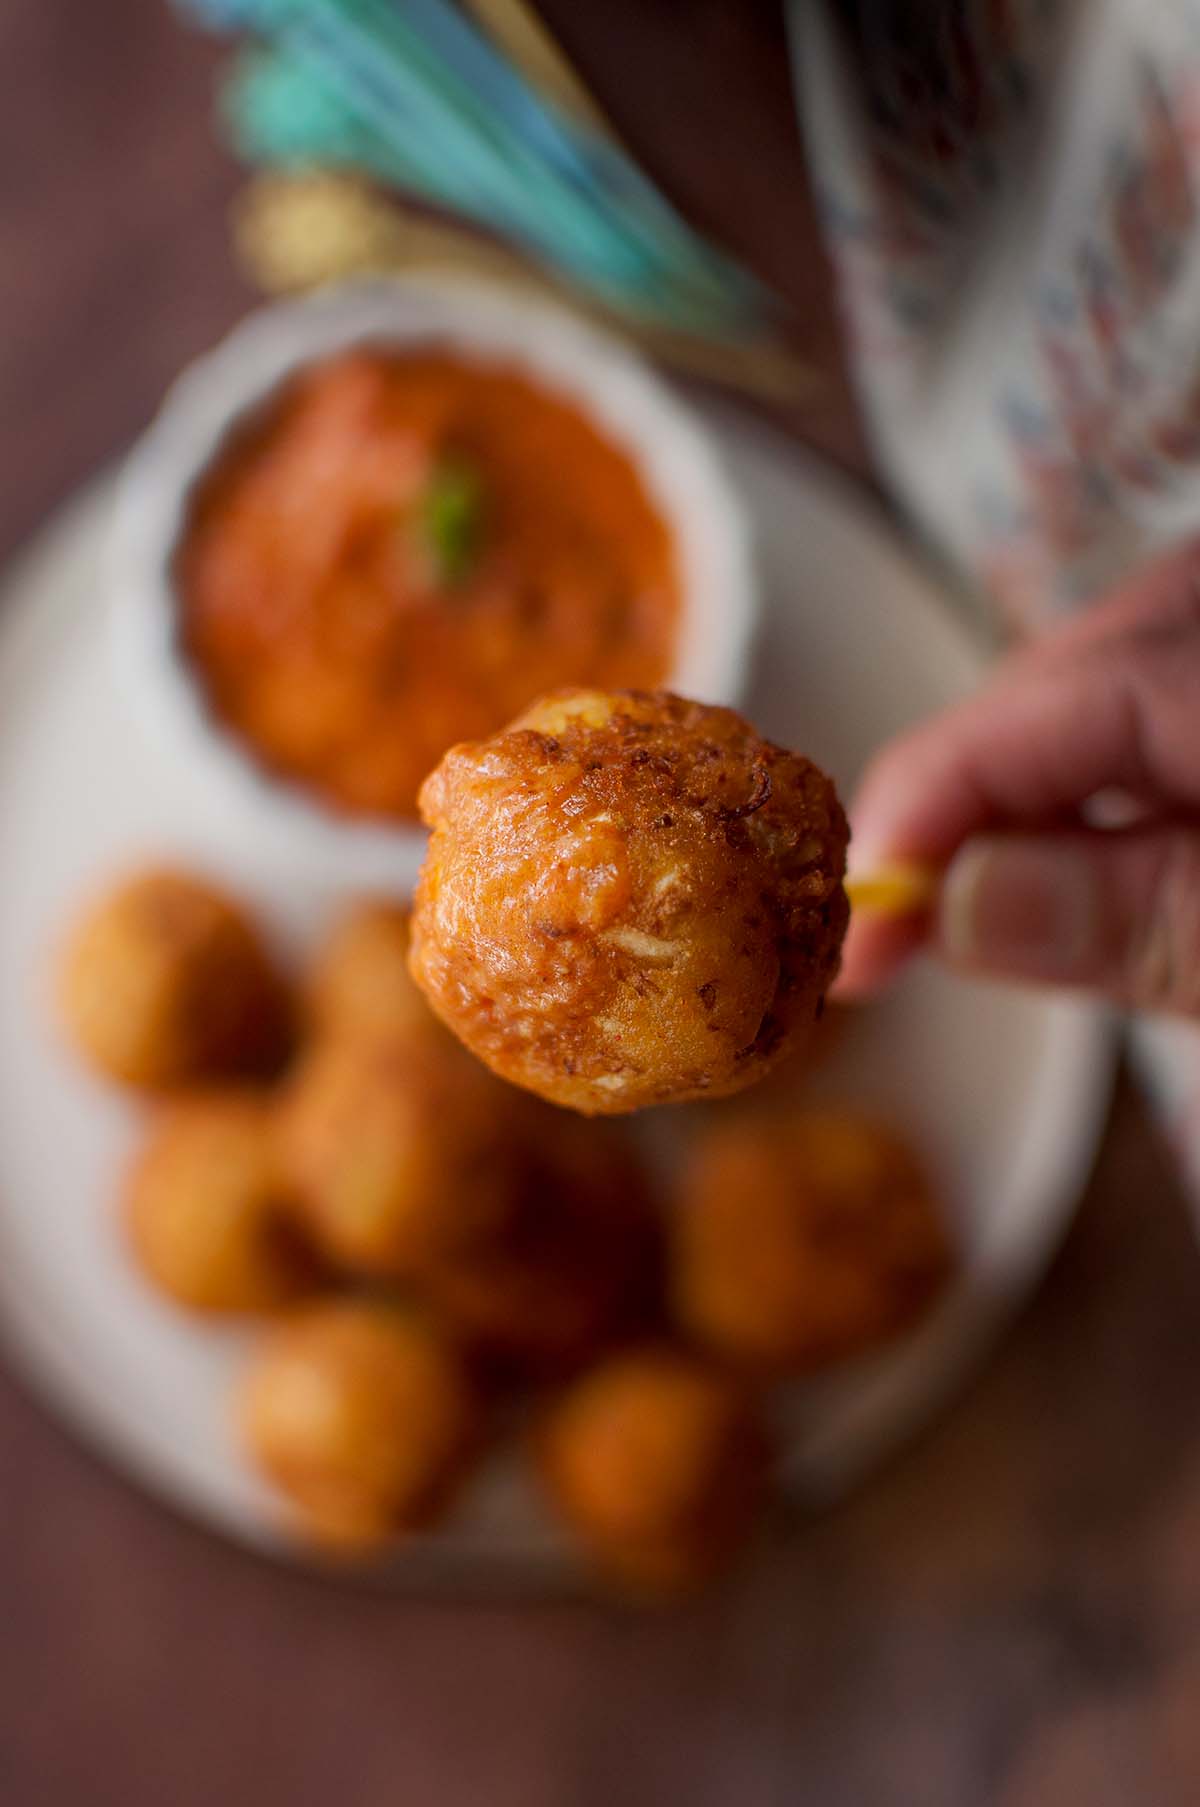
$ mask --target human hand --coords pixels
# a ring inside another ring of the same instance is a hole
[[[891,742],[869,765],[853,808],[852,869],[911,863],[943,875],[927,915],[896,919],[862,909],[853,916],[837,990],[847,996],[875,990],[924,944],[957,968],[1020,981],[1044,981],[1099,991],[1128,1006],[1200,1015],[1200,546],[1193,544],[1158,562],[1093,610],[1009,657],[980,693]],[[1098,826],[1114,819],[1113,793],[1119,794],[1122,826]]]

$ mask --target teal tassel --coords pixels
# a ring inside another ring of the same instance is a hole
[[[222,105],[238,152],[254,162],[352,167],[513,239],[541,262],[556,267],[608,304],[687,331],[722,334],[763,323],[769,299],[751,278],[692,232],[619,147],[545,103],[448,0],[188,0],[189,8],[214,25],[248,28],[272,47],[243,55],[230,77]]]

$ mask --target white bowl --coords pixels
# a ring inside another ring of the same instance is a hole
[[[736,703],[743,693],[758,602],[744,513],[704,427],[626,347],[551,306],[516,299],[504,292],[449,279],[357,284],[262,309],[176,379],[157,418],[130,455],[122,478],[111,545],[112,635],[122,693],[150,730],[156,767],[172,781],[181,780],[193,805],[217,812],[223,834],[271,863],[343,878],[347,888],[407,890],[414,882],[425,842],[421,829],[344,817],[301,789],[264,771],[238,738],[213,719],[195,675],[179,651],[172,564],[191,492],[238,418],[262,402],[294,368],[363,341],[394,346],[437,341],[479,358],[514,363],[576,404],[628,453],[674,538],[680,568],[681,614],[676,658],[668,686],[704,701]]]

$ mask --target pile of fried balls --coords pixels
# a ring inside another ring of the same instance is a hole
[[[688,1153],[670,1187],[654,1186],[624,1126],[559,1109],[493,1075],[435,1019],[409,974],[409,915],[395,904],[364,900],[337,922],[299,981],[285,978],[259,926],[236,900],[202,877],[166,868],[136,873],[88,910],[71,935],[60,974],[62,1013],[74,1044],[98,1073],[145,1096],[152,1107],[142,1145],[124,1178],[119,1205],[131,1255],[152,1288],[193,1315],[263,1319],[265,1332],[237,1386],[236,1421],[247,1456],[278,1490],[298,1535],[342,1554],[371,1554],[439,1521],[500,1433],[521,1438],[537,1488],[598,1573],[637,1596],[671,1595],[701,1582],[744,1544],[770,1485],[769,1388],[874,1347],[914,1322],[944,1284],[952,1258],[936,1201],[912,1152],[890,1131],[855,1114],[796,1108],[794,1085],[758,1104],[705,1105],[688,1128]]]

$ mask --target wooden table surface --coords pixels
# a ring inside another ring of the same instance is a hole
[[[1200,1271],[1181,1193],[1139,1102],[1123,1088],[1083,1212],[1049,1281],[980,1380],[933,1432],[849,1505],[797,1530],[730,1587],[677,1612],[648,1617],[597,1608],[420,1604],[277,1571],[174,1521],[84,1454],[0,1373],[0,1802],[5,1807],[579,1807],[884,1807],[1168,1807],[1200,1801]],[[0,550],[8,551],[143,423],[168,379],[251,302],[229,265],[223,212],[238,178],[209,131],[214,47],[185,30],[158,0],[3,0],[0,19],[4,104],[0,169]],[[587,8],[546,7],[631,138],[681,201],[794,297],[804,346],[829,374],[824,393],[796,424],[808,438],[861,471],[863,454],[838,362],[826,278],[803,189],[778,22],[770,5],[628,0]]]

